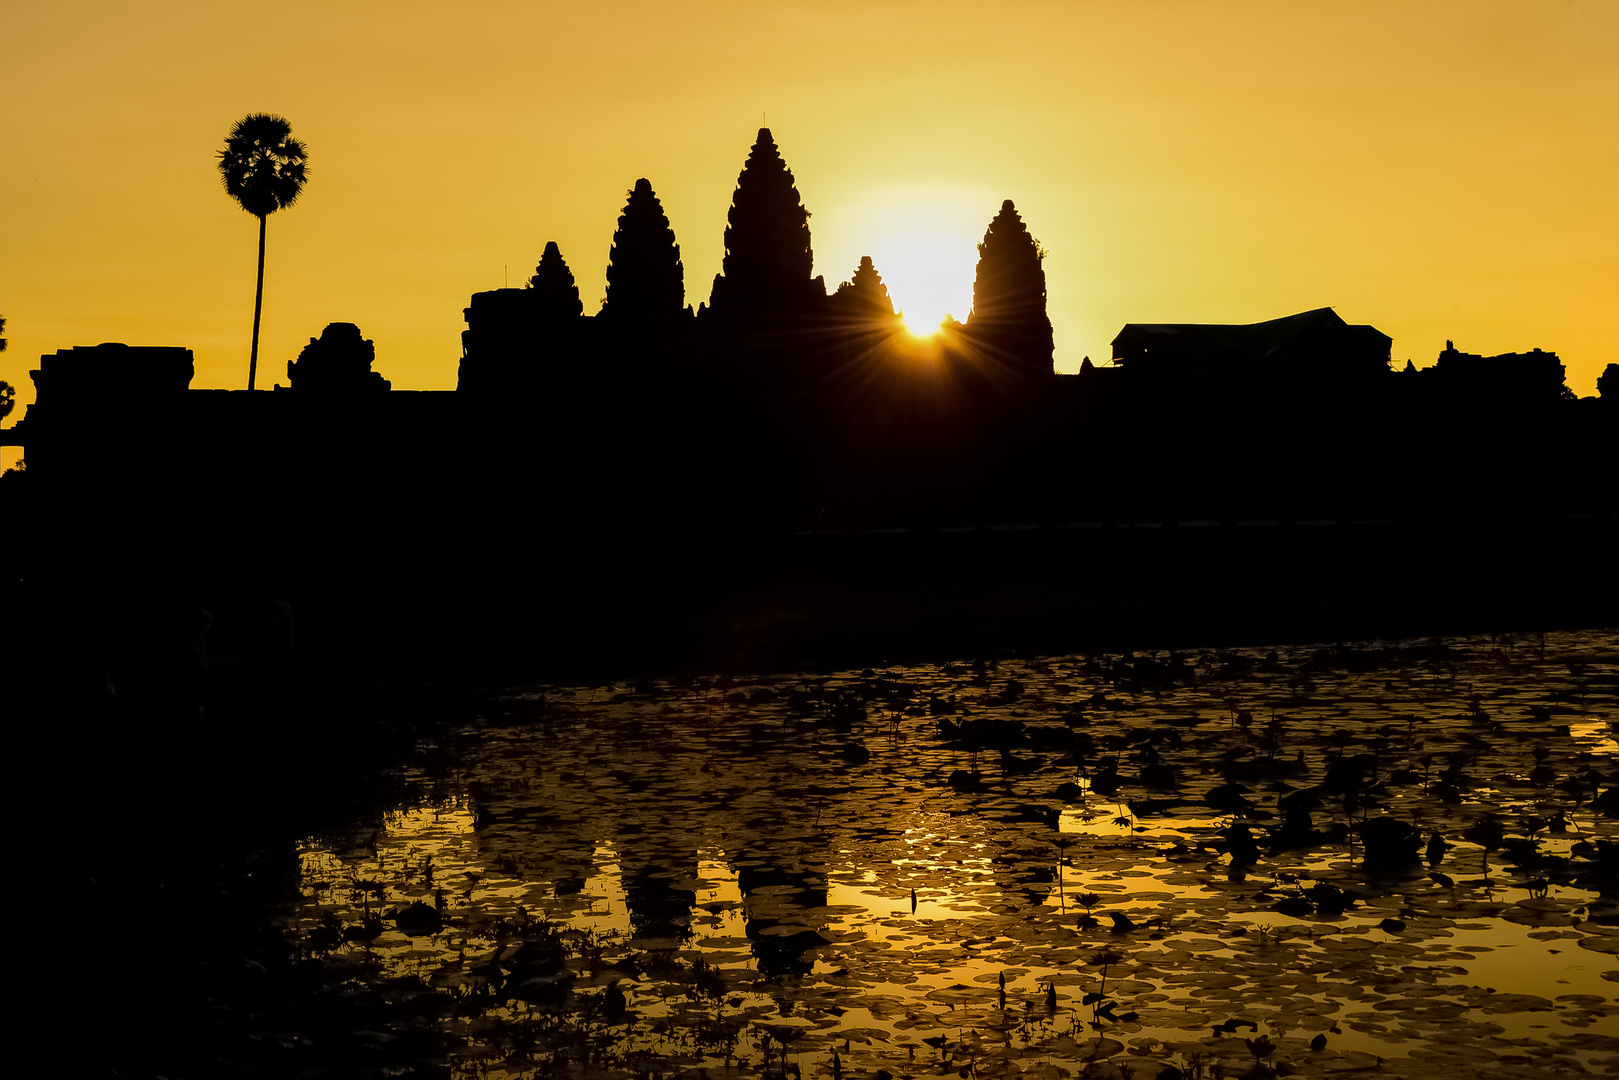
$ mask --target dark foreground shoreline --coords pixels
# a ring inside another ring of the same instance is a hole
[[[137,537],[121,553],[104,541],[78,548],[40,538],[19,548],[21,573],[0,601],[19,699],[47,713],[65,708],[196,703],[255,684],[273,690],[291,678],[375,686],[558,682],[854,668],[979,656],[1175,650],[1572,629],[1619,625],[1619,515],[1535,519],[1082,523],[925,530],[678,535],[620,530],[597,534],[511,529],[490,540],[440,526],[417,537],[321,538],[291,549],[141,550]]]
[[[417,574],[403,593],[387,578],[325,582],[297,606],[311,652],[375,671],[454,674],[476,681],[578,681],[670,675],[833,669],[984,655],[1210,648],[1262,643],[1365,640],[1605,626],[1619,621],[1619,520],[1612,516],[1554,520],[1329,523],[1147,523],[758,536],[602,537],[575,544],[536,542],[546,556],[469,564],[446,574]]]

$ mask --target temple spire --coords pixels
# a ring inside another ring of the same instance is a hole
[[[991,354],[1037,371],[1053,371],[1053,333],[1046,309],[1046,281],[1042,263],[1045,253],[1022,221],[1011,199],[1007,199],[989,226],[983,242],[978,245],[979,257],[974,286],[974,303],[966,328]]]
[[[722,275],[717,276],[711,305],[717,313],[742,317],[791,314],[826,294],[824,284],[811,277],[813,257],[807,211],[802,204],[792,173],[780,154],[769,129],[761,127],[738,179],[724,236],[725,250]]]
[[[683,268],[678,242],[662,207],[647,178],[636,180],[617,226],[609,256],[606,298],[600,314],[616,322],[656,322],[678,317],[684,306]]]
[[[870,256],[863,256],[851,279],[838,287],[832,298],[832,307],[838,322],[854,326],[876,322],[892,322],[896,317],[890,295]]]
[[[574,276],[563,258],[555,241],[548,241],[534,275],[529,279],[528,286],[536,292],[536,307],[539,313],[545,316],[579,316],[583,310]]]

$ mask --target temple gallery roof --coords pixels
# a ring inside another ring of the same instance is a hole
[[[1393,339],[1368,325],[1347,324],[1329,306],[1273,320],[1247,324],[1127,324],[1113,340],[1113,358],[1123,366],[1156,366],[1160,363],[1178,364],[1259,364],[1312,359],[1338,359],[1387,365]]]

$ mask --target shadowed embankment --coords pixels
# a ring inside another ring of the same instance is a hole
[[[1410,524],[1162,524],[759,536],[675,537],[610,536],[552,549],[516,572],[470,561],[454,574],[400,576],[309,578],[305,641],[314,653],[376,669],[458,671],[471,679],[608,678],[684,672],[734,672],[873,665],[986,654],[1206,647],[1258,642],[1362,639],[1606,625],[1616,618],[1615,523],[1607,519]]]

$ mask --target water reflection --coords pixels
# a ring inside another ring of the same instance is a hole
[[[1615,820],[1592,807],[1602,791],[1619,644],[1613,635],[1568,635],[1531,650],[1500,641],[1371,650],[1256,650],[1151,666],[1128,658],[1072,658],[675,686],[512,696],[515,723],[459,733],[450,772],[419,777],[425,803],[392,811],[372,836],[312,839],[302,849],[304,893],[288,926],[336,978],[359,978],[426,1001],[449,1033],[451,1064],[465,1074],[710,1070],[829,1072],[913,1074],[947,1068],[973,1075],[1210,1065],[1317,1072],[1380,1067],[1408,1076],[1609,1067],[1619,1056],[1611,1027],[1616,983]],[[1366,822],[1394,816],[1443,849],[1367,867]],[[1504,822],[1493,855],[1475,841],[1479,821]],[[412,924],[413,904],[440,914]]]

